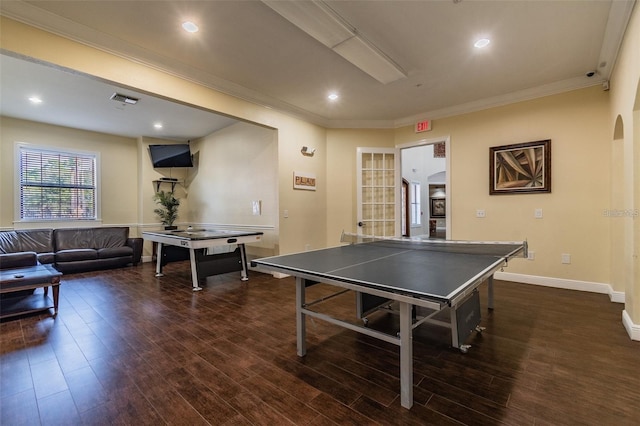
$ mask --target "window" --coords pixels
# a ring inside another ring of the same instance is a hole
[[[36,148],[24,145],[18,145],[19,180],[20,184],[19,193],[20,220],[97,220],[97,154]]]
[[[410,205],[411,213],[411,226],[417,226],[421,225],[421,199],[420,195],[421,191],[421,186],[419,182],[411,182],[410,187],[410,199],[411,207]]]

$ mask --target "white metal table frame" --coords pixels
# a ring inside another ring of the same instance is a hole
[[[448,300],[438,300],[418,297],[408,294],[370,287],[327,277],[322,275],[288,268],[269,263],[267,258],[264,263],[260,263],[260,259],[251,263],[261,269],[295,276],[296,288],[296,319],[297,351],[298,356],[302,357],[306,355],[306,316],[318,318],[328,322],[381,340],[399,346],[400,350],[400,365],[401,405],[409,410],[413,404],[413,329],[423,322],[413,323],[413,307],[418,306],[427,308],[438,312],[448,307],[451,311],[451,329],[452,346],[459,349],[462,342],[458,342],[458,336],[456,332],[456,309],[469,298],[481,283],[488,281],[488,308],[493,310],[494,304],[493,274],[497,271],[507,265],[508,260],[520,252],[526,253],[528,247],[524,242],[522,249],[500,258],[460,286],[463,290]],[[315,302],[308,304],[306,300],[306,280],[316,283],[319,282],[392,300],[399,304],[399,333],[395,336],[332,317],[326,314],[314,311],[308,308]],[[439,325],[446,325],[439,321],[431,321]]]

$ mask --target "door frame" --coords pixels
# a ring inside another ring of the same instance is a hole
[[[409,192],[409,182],[405,179],[401,177],[401,200],[402,204],[401,225],[401,236],[406,237],[410,235],[409,229],[410,229]]]
[[[401,151],[405,149],[428,145],[432,145],[438,143],[445,143],[445,150],[446,154],[445,161],[445,167],[446,177],[445,181],[446,189],[446,193],[445,197],[446,203],[445,207],[446,211],[446,216],[445,220],[446,226],[446,239],[451,240],[452,223],[451,219],[452,205],[451,198],[452,200],[451,171],[451,162],[450,135],[426,139],[422,139],[406,143],[398,144],[394,147],[399,151],[400,170],[400,174],[402,174],[402,158]],[[402,177],[401,175],[400,181],[402,181]]]

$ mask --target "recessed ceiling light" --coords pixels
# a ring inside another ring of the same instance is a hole
[[[490,40],[486,38],[481,38],[474,43],[474,46],[477,48],[483,48],[490,44]]]
[[[43,102],[42,99],[36,96],[32,96],[28,98],[29,101],[34,104],[39,104]]]
[[[338,94],[334,93],[332,93],[328,95],[328,99],[331,101],[335,101],[339,98]]]
[[[163,128],[163,124],[158,122],[159,123],[154,123],[153,127],[157,129],[161,129]]]
[[[182,24],[182,28],[186,31],[190,33],[194,33],[198,31],[199,29],[199,27],[194,23],[190,21],[187,21]]]

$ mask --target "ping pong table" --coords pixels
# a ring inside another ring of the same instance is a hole
[[[163,246],[175,246],[188,250],[191,269],[193,291],[200,291],[199,281],[209,276],[219,274],[237,271],[241,271],[241,281],[248,281],[248,273],[245,243],[260,242],[263,232],[227,230],[188,229],[186,230],[150,231],[142,232],[143,239],[157,243],[156,276],[163,277],[162,266],[167,261],[163,259]]]
[[[297,354],[302,357],[306,355],[306,316],[314,317],[399,346],[400,358],[401,406],[411,408],[413,404],[413,329],[426,322],[451,328],[452,346],[466,352],[469,346],[463,342],[473,331],[480,331],[480,306],[477,286],[488,280],[488,307],[493,309],[493,274],[506,265],[508,261],[519,254],[526,256],[527,242],[482,242],[438,240],[397,239],[365,240],[361,243],[254,260],[250,263],[259,270],[282,273],[296,277],[296,294]],[[336,295],[352,290],[357,294],[357,314],[362,317],[377,306],[389,301],[399,307],[399,333],[394,335],[378,331],[353,321],[346,321],[312,309],[315,304],[324,302],[331,296],[310,302],[306,301],[306,288],[318,283],[324,283],[343,288]],[[445,309],[450,309],[450,324],[433,317]],[[416,316],[416,306],[431,314],[420,317]]]

